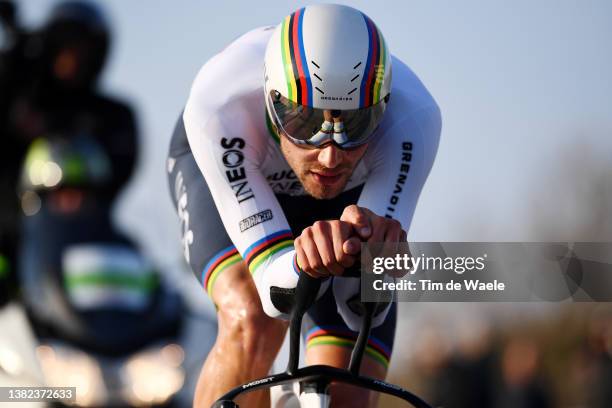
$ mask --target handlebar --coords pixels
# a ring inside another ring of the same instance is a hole
[[[239,394],[277,385],[298,381],[302,383],[325,384],[335,381],[346,383],[374,391],[388,394],[400,398],[418,408],[432,408],[427,403],[417,396],[397,386],[375,379],[358,375],[371,329],[372,318],[377,309],[378,302],[359,302],[363,318],[358,337],[352,352],[348,370],[336,368],[324,365],[318,365],[299,368],[300,339],[302,319],[307,310],[314,304],[322,282],[320,278],[314,278],[305,273],[300,273],[295,291],[291,293],[292,303],[290,314],[290,354],[286,372],[262,378],[239,386],[231,390],[216,401],[213,407],[217,408],[221,407],[236,408],[237,406],[233,401]],[[343,276],[348,277],[360,276],[360,270],[358,265],[346,270]],[[290,294],[285,290],[277,293],[286,296]]]

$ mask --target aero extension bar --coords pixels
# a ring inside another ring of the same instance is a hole
[[[278,385],[299,381],[303,387],[315,387],[316,392],[324,393],[331,382],[342,382],[373,391],[391,395],[404,400],[408,402],[417,408],[431,408],[431,406],[414,394],[400,387],[381,380],[359,375],[359,371],[371,329],[372,319],[378,304],[374,302],[360,302],[363,319],[356,343],[353,349],[348,369],[341,369],[325,365],[315,365],[299,368],[300,341],[302,318],[305,313],[315,301],[322,281],[301,272],[295,292],[277,288],[279,293],[274,293],[274,287],[271,296],[285,296],[284,302],[292,302],[290,317],[290,354],[287,368],[285,372],[264,377],[239,386],[226,393],[213,404],[212,408],[237,408],[238,406],[233,400],[241,394]]]

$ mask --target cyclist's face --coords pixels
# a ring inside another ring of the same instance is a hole
[[[281,149],[288,163],[301,182],[307,193],[318,199],[326,199],[333,198],[342,192],[354,170],[367,149],[367,143],[352,150],[344,150],[331,143],[321,148],[306,148],[295,145],[285,137],[281,137]]]

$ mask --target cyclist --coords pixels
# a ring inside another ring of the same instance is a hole
[[[269,286],[294,287],[301,272],[326,279],[319,297],[306,318],[307,363],[346,367],[358,319],[346,305],[347,291],[356,290],[355,278],[342,278],[343,270],[353,264],[360,251],[360,242],[395,242],[405,239],[416,203],[436,154],[441,127],[440,109],[422,83],[404,63],[392,56],[377,26],[360,11],[341,5],[311,5],[290,14],[278,26],[254,29],[236,40],[204,65],[194,81],[187,103],[173,135],[167,164],[171,189],[181,224],[184,255],[217,307],[219,323],[218,338],[203,367],[195,394],[195,405],[205,407],[233,386],[267,374],[282,342],[286,328],[284,309],[270,300]],[[376,322],[361,373],[384,379],[393,343],[397,307],[392,303]],[[333,384],[331,391],[335,406],[369,406],[376,398],[364,391]],[[259,392],[243,396],[247,406],[268,405],[267,394]]]

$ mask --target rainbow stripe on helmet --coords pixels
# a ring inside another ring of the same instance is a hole
[[[306,57],[304,49],[303,34],[303,30],[304,8],[303,8],[286,17],[282,24],[281,33],[281,50],[287,85],[288,93],[287,98],[292,101],[307,106],[312,106],[312,85]]]
[[[382,99],[380,93],[384,77],[385,70],[388,57],[387,54],[387,48],[384,39],[376,26],[369,17],[362,13],[364,19],[368,30],[368,38],[369,42],[367,59],[360,89],[360,108],[368,107],[377,103]]]

